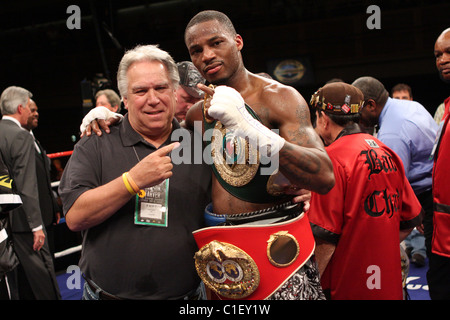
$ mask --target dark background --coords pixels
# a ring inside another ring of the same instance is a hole
[[[0,3],[0,91],[11,85],[23,86],[32,92],[39,108],[40,116],[39,127],[33,131],[49,153],[73,149],[72,135],[77,136],[83,114],[81,80],[93,81],[98,72],[110,79],[115,90],[117,67],[124,51],[138,44],[159,44],[161,48],[170,52],[176,61],[190,60],[183,41],[184,27],[193,15],[204,9],[221,10],[229,16],[244,39],[243,57],[247,69],[253,72],[272,72],[273,65],[282,60],[294,58],[307,62],[308,82],[295,86],[308,102],[312,93],[331,78],[338,77],[349,83],[361,76],[370,75],[382,81],[388,90],[399,81],[412,86],[414,98],[421,103],[433,114],[438,105],[450,94],[450,87],[440,80],[436,70],[433,52],[435,40],[442,31],[450,26],[450,0],[385,1],[299,0],[233,0],[115,1],[7,0]],[[366,13],[367,6],[377,4],[381,10],[381,30],[369,30],[365,24],[371,14]],[[65,24],[71,14],[66,13],[67,7],[74,4],[81,8],[81,30],[69,30]]]

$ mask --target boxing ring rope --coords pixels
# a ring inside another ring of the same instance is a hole
[[[77,252],[81,251],[83,245],[79,245],[74,247],[63,250],[54,254],[55,258],[58,258],[66,256],[71,254]],[[50,159],[54,159],[64,157],[69,157],[72,155],[73,151],[62,151],[64,152],[59,152],[48,154],[47,155]],[[51,187],[54,188],[58,188],[60,183],[60,181],[54,181],[52,182],[51,183]],[[59,224],[65,223],[65,219],[61,218]]]
[[[62,151],[64,152],[59,152],[48,154],[47,155],[50,159],[54,159],[63,157],[70,156],[72,155],[73,151]],[[60,182],[59,181],[55,181],[51,182],[51,188],[56,188],[58,187]]]
[[[77,246],[63,250],[64,251],[57,252],[54,254],[55,258],[58,258],[69,255],[73,253],[81,251],[82,247],[82,245],[79,245]]]
[[[62,151],[64,152],[60,152],[48,154],[46,155],[51,159],[67,156],[71,156],[73,152],[74,151]]]

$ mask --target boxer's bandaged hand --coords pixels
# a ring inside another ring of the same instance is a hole
[[[266,127],[256,119],[252,117],[245,107],[245,103],[241,95],[233,88],[225,86],[219,86],[215,88],[215,92],[211,101],[211,105],[208,110],[208,114],[212,117],[218,120],[224,125],[226,129],[234,132],[237,136],[249,139],[250,143],[257,143],[257,147],[262,148],[268,147],[271,155],[278,153],[280,149],[284,146],[285,140],[277,134]]]
[[[123,115],[111,111],[107,108],[102,106],[97,106],[99,107],[95,107],[90,111],[89,111],[83,119],[80,128],[80,132],[84,132],[85,131],[87,126],[94,120],[101,119],[106,120],[110,118],[118,118],[122,119]]]

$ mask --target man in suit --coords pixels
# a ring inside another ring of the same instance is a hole
[[[50,169],[51,164],[50,160],[47,156],[46,152],[34,135],[32,130],[38,127],[39,115],[38,108],[34,100],[30,99],[30,110],[31,112],[26,124],[21,127],[29,131],[34,140],[35,149],[36,167],[37,180],[40,206],[43,222],[47,235],[50,252],[53,258],[55,253],[54,244],[54,225],[59,222],[60,216],[60,208],[55,197],[51,186]]]
[[[20,262],[20,266],[14,270],[15,274],[8,278],[13,280],[11,286],[14,290],[13,299],[60,299],[60,294],[49,249],[39,204],[36,169],[34,141],[30,134],[21,127],[27,123],[31,112],[30,107],[32,94],[27,90],[23,88],[12,86],[4,90],[0,98],[0,105],[3,118],[0,122],[0,152],[21,197],[23,204],[20,208],[11,211],[10,216],[12,235],[15,250]]]
[[[0,300],[11,300],[10,291],[7,282],[8,280],[6,274],[10,271],[17,267],[19,263],[18,259],[13,249],[8,235],[10,234],[9,219],[8,212],[22,205],[22,202],[19,195],[15,191],[12,179],[11,179],[7,168],[3,161],[3,160],[0,154]]]

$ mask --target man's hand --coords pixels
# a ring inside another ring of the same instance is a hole
[[[274,174],[270,179],[270,189],[277,193],[281,193],[289,195],[293,195],[292,202],[295,203],[299,203],[303,202],[304,206],[304,212],[308,211],[310,207],[311,191],[306,189],[303,189],[297,186],[292,184],[281,172]]]
[[[214,93],[211,105],[207,111],[210,116],[221,121],[227,130],[230,130],[238,136],[249,139],[250,143],[256,143],[255,147],[259,147],[259,150],[265,150],[266,147],[270,151],[270,155],[274,155],[278,153],[285,143],[284,139],[261,123],[250,115],[245,106],[245,102],[240,93],[231,87],[223,86],[219,86],[214,89]]]
[[[416,228],[419,232],[420,234],[424,235],[424,227],[423,223],[418,226],[416,226]]]
[[[60,212],[56,212],[55,217],[55,222],[52,224],[57,225],[58,225],[60,221],[61,217],[61,213]]]
[[[45,235],[42,229],[34,232],[33,233],[33,249],[34,251],[38,251],[43,247],[45,239]]]
[[[119,122],[122,118],[109,118],[108,120],[98,119],[94,119],[91,123],[87,125],[85,131],[81,133],[80,137],[83,137],[84,135],[89,136],[93,133],[99,136],[103,135],[101,134],[103,129],[106,133],[110,133],[110,131],[109,127],[114,125]]]
[[[208,110],[211,105],[211,100],[214,94],[214,88],[211,86],[207,86],[201,83],[200,83],[196,86],[200,89],[205,92],[205,97],[203,102],[204,104],[203,109],[204,107],[204,115],[207,121],[210,122],[214,121],[214,118],[213,118],[209,115]]]
[[[105,130],[106,134],[110,132],[109,127],[121,121],[123,117],[123,115],[111,111],[105,107],[100,106],[96,107],[89,111],[83,119],[80,127],[81,137],[85,136],[90,136],[93,132],[99,136],[102,134],[101,129]]]
[[[304,189],[298,189],[296,190],[288,191],[285,193],[296,195],[293,199],[292,201],[295,203],[299,203],[303,202],[304,206],[303,209],[305,212],[309,210],[310,206],[311,195],[311,191]]]
[[[128,173],[140,189],[157,185],[161,183],[172,176],[173,165],[170,156],[168,155],[173,149],[177,148],[180,144],[178,141],[155,151],[143,159],[135,166]]]

